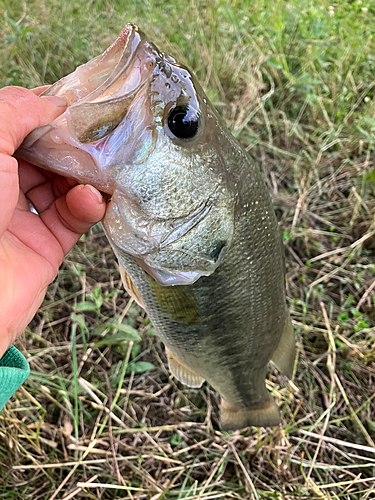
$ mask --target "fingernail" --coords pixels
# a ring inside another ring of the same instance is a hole
[[[100,192],[94,187],[91,185],[85,185],[85,187],[87,187],[95,194],[98,199],[99,203],[104,203],[105,200],[104,199]]]
[[[68,102],[66,98],[65,97],[57,96],[42,96],[41,98],[46,100],[51,104],[56,107],[66,107],[68,106]]]

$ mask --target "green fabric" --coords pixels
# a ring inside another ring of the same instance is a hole
[[[28,363],[22,354],[12,345],[5,353],[0,360],[0,411],[8,400],[21,385],[25,380],[29,374],[30,370]]]

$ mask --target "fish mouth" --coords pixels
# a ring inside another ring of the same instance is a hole
[[[159,56],[156,47],[147,41],[144,34],[133,24],[128,24],[114,43],[103,53],[60,80],[45,91],[41,96],[57,96],[65,98],[68,103],[66,111],[50,124],[36,129],[28,135],[17,152],[17,156],[48,170],[76,179],[79,183],[91,183],[104,193],[113,194],[115,186],[105,170],[114,164],[131,162],[134,155],[136,141],[143,141],[153,145],[150,128],[153,118],[147,102],[147,90],[152,79],[155,66]]]
[[[136,86],[132,80],[125,82],[128,77],[129,68],[137,52],[139,45],[143,42],[145,38],[136,25],[129,23],[125,27],[116,40],[104,53],[91,60],[87,63],[80,66],[72,73],[63,78],[54,84],[41,94],[42,96],[55,95],[65,97],[68,102],[68,106],[72,106],[79,101],[81,103],[85,101],[94,102],[101,100],[112,99],[123,95]],[[117,92],[114,86],[115,83],[117,87]],[[127,87],[123,87],[126,82]]]

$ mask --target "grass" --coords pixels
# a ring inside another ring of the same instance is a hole
[[[221,433],[218,426],[218,397],[206,384],[199,392],[176,383],[166,370],[164,353],[145,314],[123,291],[113,255],[99,225],[83,238],[65,260],[57,280],[50,286],[45,302],[18,345],[27,354],[32,371],[29,379],[0,414],[0,499],[34,500],[105,499],[245,499],[260,500],[325,499],[374,499],[375,465],[375,217],[375,180],[374,149],[375,115],[375,12],[373,2],[344,0],[331,5],[323,0],[291,2],[262,0],[213,1],[114,1],[0,0],[0,71],[2,83],[31,87],[55,81],[106,48],[127,21],[136,22],[164,49],[190,65],[233,132],[263,169],[284,235],[287,271],[287,296],[297,337],[298,361],[293,382],[288,384],[271,369],[268,384],[283,413],[283,426],[275,429],[249,429],[233,433]]]

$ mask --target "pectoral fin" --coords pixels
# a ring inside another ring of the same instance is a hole
[[[133,298],[138,305],[144,309],[145,309],[143,302],[138,293],[132,281],[129,276],[126,272],[123,266],[119,263],[119,267],[122,280],[125,289],[129,295],[129,296]]]
[[[191,370],[185,365],[178,360],[171,352],[167,347],[166,352],[171,373],[181,382],[186,385],[193,388],[199,388],[204,383],[204,379]]]
[[[239,409],[231,408],[223,399],[221,403],[221,426],[224,431],[242,429],[249,426],[262,427],[273,427],[278,425],[281,421],[279,410],[273,399],[270,397],[266,401],[265,405],[256,409],[251,409],[241,408]]]
[[[174,321],[177,321],[184,324],[193,324],[201,321],[200,313],[196,299],[192,291],[191,287],[182,285],[172,286],[164,286],[157,283],[155,279],[148,274],[147,277],[161,311]]]
[[[283,332],[277,347],[273,354],[271,358],[272,361],[280,372],[281,372],[289,378],[292,378],[295,358],[295,339],[293,327],[289,315],[286,320]]]

